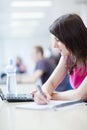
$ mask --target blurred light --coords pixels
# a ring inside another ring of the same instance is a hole
[[[52,2],[50,1],[42,1],[38,0],[40,1],[12,1],[11,3],[11,7],[45,7],[52,6]]]
[[[11,20],[9,24],[9,25],[11,28],[16,27],[25,27],[38,26],[39,25],[39,21],[37,20],[31,20],[27,21],[23,20],[25,21],[21,20],[23,21],[19,20]]]
[[[29,29],[21,28],[23,29],[18,28],[10,29],[9,35],[10,34],[9,36],[12,37],[23,37],[21,38],[25,37],[29,37],[28,38],[33,35],[34,31],[35,31],[35,27],[33,28],[27,28]]]
[[[39,21],[37,20],[32,20],[28,21],[24,20],[25,21],[19,20],[11,20],[9,24],[9,33],[10,37],[28,37],[28,38],[32,36],[36,29],[39,25]]]
[[[16,13],[11,13],[11,19],[39,19],[45,17],[45,14],[41,12],[14,12]]]

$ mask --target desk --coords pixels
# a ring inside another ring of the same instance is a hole
[[[7,103],[0,101],[0,130],[87,130],[87,106],[83,104],[80,104],[76,106],[66,108],[62,108],[57,111],[47,110],[49,111],[38,111],[32,110],[16,109],[15,106],[18,103]],[[22,86],[21,89],[24,89],[24,86]],[[24,103],[19,103],[22,104],[26,104]],[[25,90],[27,90],[26,88]]]

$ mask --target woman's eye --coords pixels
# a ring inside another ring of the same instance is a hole
[[[59,39],[56,39],[57,42],[59,42]]]
[[[55,37],[55,39],[58,43],[59,41],[59,39]]]

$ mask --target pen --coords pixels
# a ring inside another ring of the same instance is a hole
[[[83,100],[79,100],[71,101],[67,102],[56,105],[53,107],[55,110],[58,108],[64,107],[76,104],[80,103],[84,103],[86,101],[82,99]]]
[[[40,93],[46,98],[46,96],[43,91],[41,87],[39,86],[41,85],[37,85],[37,87]]]

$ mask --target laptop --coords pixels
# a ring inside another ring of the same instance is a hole
[[[5,96],[0,88],[0,95],[1,99],[9,102],[30,102],[34,101],[33,97],[31,93],[27,94],[20,94],[14,95],[12,94],[8,95],[9,94],[6,95]]]

